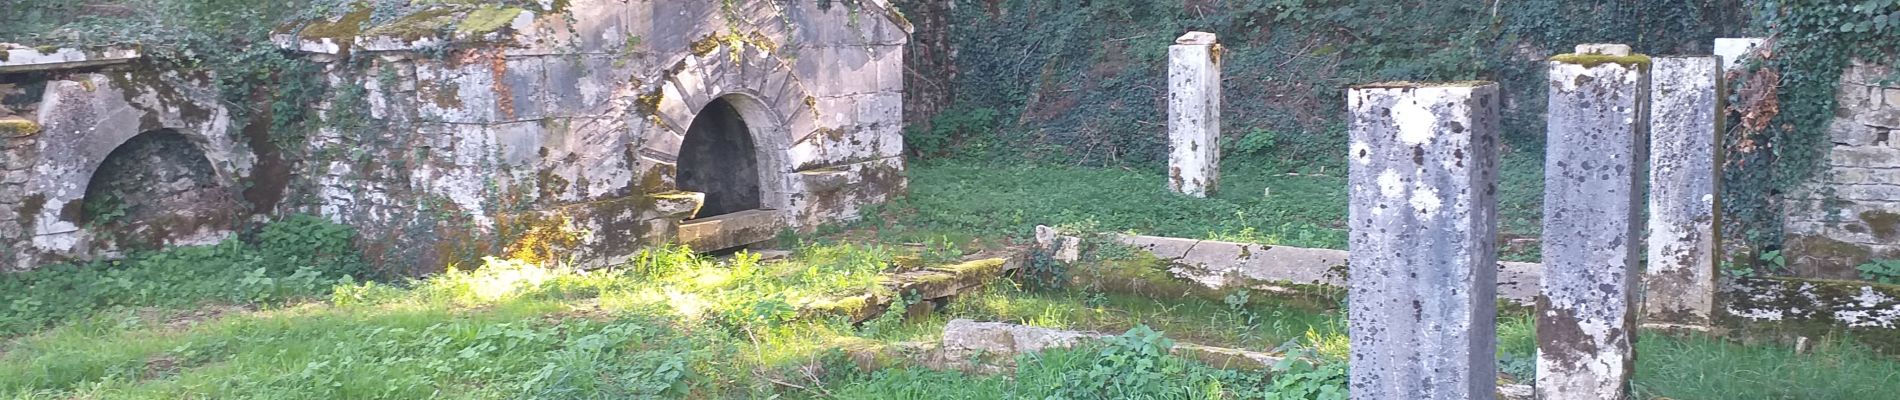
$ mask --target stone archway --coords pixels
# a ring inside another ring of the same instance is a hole
[[[640,152],[642,162],[674,189],[706,194],[705,205],[696,213],[678,220],[675,241],[705,251],[727,249],[771,239],[798,219],[803,194],[797,166],[815,163],[822,153],[813,137],[817,125],[814,99],[800,83],[788,62],[766,51],[747,45],[732,47],[721,45],[703,54],[685,54],[659,82],[650,98],[654,100]]]
[[[761,174],[757,151],[748,123],[729,100],[720,98],[712,101],[699,112],[685,134],[678,157],[677,184],[682,191],[704,193],[704,204],[691,219],[706,218],[765,208],[761,196]]]
[[[96,240],[115,248],[154,248],[171,245],[207,244],[219,240],[236,225],[242,206],[231,189],[223,184],[206,153],[186,136],[170,128],[142,132],[127,140],[104,157],[89,179],[76,216],[69,218],[89,228]]]

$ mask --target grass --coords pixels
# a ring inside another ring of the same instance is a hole
[[[919,230],[972,232],[978,235],[1028,237],[1036,224],[1059,226],[1082,232],[1117,232],[1315,248],[1346,249],[1347,186],[1345,170],[1332,169],[1297,175],[1232,163],[1223,170],[1221,190],[1209,199],[1196,199],[1172,194],[1165,189],[1166,176],[1156,170],[1046,166],[1002,166],[969,162],[948,161],[921,163],[911,168],[911,196],[885,207],[886,218]],[[1506,260],[1535,261],[1538,253],[1534,242],[1511,244],[1510,239],[1535,238],[1540,230],[1542,161],[1533,154],[1518,152],[1504,160],[1501,181],[1500,212]]]
[[[313,220],[292,221],[216,246],[145,253],[114,263],[74,265],[0,278],[0,398],[813,398],[874,399],[1001,398],[1337,398],[1343,395],[1348,342],[1337,290],[1290,296],[1262,292],[1197,290],[1162,273],[1154,261],[1127,254],[1095,254],[1080,264],[1043,271],[1055,277],[1000,281],[952,300],[930,315],[887,314],[862,324],[814,310],[838,298],[883,290],[884,273],[907,265],[952,263],[973,252],[995,250],[1043,215],[1023,213],[1020,222],[997,223],[1018,212],[1055,210],[1054,221],[1163,234],[1197,229],[1183,220],[1233,212],[1284,212],[1295,223],[1319,224],[1327,217],[1298,219],[1337,177],[1238,174],[1239,179],[1304,201],[1220,197],[1200,202],[1152,192],[1113,196],[1156,177],[1136,171],[1075,169],[982,171],[974,167],[935,165],[919,169],[912,198],[861,225],[782,239],[793,255],[782,262],[763,262],[749,252],[714,260],[681,248],[651,249],[627,264],[589,272],[494,258],[471,270],[454,270],[411,281],[354,280],[360,265],[333,245],[350,241],[348,231]],[[1639,344],[1637,392],[1644,399],[1885,399],[1900,376],[1900,360],[1868,350],[1845,338],[1824,338],[1806,355],[1772,343],[1739,343],[1719,338],[1644,334]],[[993,375],[941,370],[901,349],[938,340],[944,325],[954,317],[1123,334],[1109,341],[1015,357],[1017,368]],[[1217,369],[1161,351],[1174,341],[1288,354],[1299,360],[1267,373]],[[1500,317],[1500,370],[1527,379],[1534,373],[1535,320],[1522,310]],[[1279,237],[1323,242],[1324,229]],[[1214,238],[1229,233],[1218,224],[1196,231]],[[1113,213],[1077,212],[1093,202]],[[1033,187],[1065,193],[1041,195]]]

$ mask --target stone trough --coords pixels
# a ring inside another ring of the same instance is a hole
[[[897,272],[889,273],[882,289],[874,292],[814,301],[801,305],[801,314],[808,316],[843,315],[848,317],[855,323],[861,323],[881,316],[901,301],[910,303],[906,313],[914,314],[928,312],[931,308],[964,294],[980,289],[991,282],[1003,279],[1009,274],[1022,268],[1026,264],[1024,255],[1013,252],[1005,255],[980,254],[955,264],[909,269],[900,266]]]

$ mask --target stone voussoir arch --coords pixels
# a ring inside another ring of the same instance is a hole
[[[746,44],[736,45],[721,44],[707,51],[681,55],[657,81],[659,85],[646,101],[652,102],[651,124],[642,138],[639,154],[644,164],[669,166],[664,170],[676,175],[679,156],[688,129],[702,110],[715,100],[722,99],[731,104],[745,122],[753,141],[759,171],[761,204],[764,209],[791,211],[798,208],[800,182],[796,172],[798,166],[814,164],[823,157],[815,138],[817,131],[817,104],[793,70],[789,62],[768,50]],[[666,180],[673,183],[675,176],[668,176]]]
[[[71,209],[83,202],[95,174],[113,153],[139,135],[165,132],[183,137],[208,161],[217,186],[236,189],[247,160],[236,157],[236,143],[227,135],[228,113],[211,89],[186,78],[138,76],[131,72],[82,74],[50,82],[42,99],[44,129],[40,132],[37,168],[24,187],[39,205],[33,226],[25,227],[33,233],[33,247],[42,252],[74,255],[87,249],[86,228],[74,221]],[[123,79],[106,74],[127,74]]]

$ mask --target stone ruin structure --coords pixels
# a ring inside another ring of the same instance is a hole
[[[476,256],[573,254],[567,261],[590,267],[624,260],[644,246],[675,241],[708,251],[763,241],[783,232],[856,217],[861,206],[882,201],[904,190],[901,128],[903,53],[910,25],[883,0],[772,2],[567,0],[527,9],[447,5],[393,18],[372,19],[370,9],[280,28],[273,40],[285,51],[319,64],[330,89],[310,108],[321,118],[318,129],[303,137],[272,131],[270,112],[239,121],[206,75],[155,67],[134,51],[6,47],[0,72],[0,271],[30,269],[53,262],[114,256],[130,249],[215,242],[255,222],[297,213],[314,214],[358,228],[365,255],[384,265],[427,269]]]
[[[1836,95],[1837,102],[1835,117],[1827,133],[1832,144],[1826,151],[1822,170],[1800,190],[1790,194],[1786,229],[1789,265],[1798,275],[1825,279],[1859,279],[1857,267],[1870,261],[1900,259],[1900,137],[1900,84],[1888,80],[1894,69],[1885,65],[1856,62],[1843,73]]]

